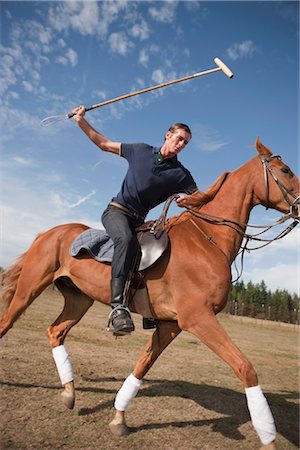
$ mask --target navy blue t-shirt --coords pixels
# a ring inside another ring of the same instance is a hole
[[[160,148],[141,143],[135,144],[127,144],[121,143],[121,155],[128,161],[129,166],[120,191],[113,200],[144,217],[148,214],[149,211],[175,193],[185,193],[190,194],[197,190],[196,184],[191,174],[178,160],[176,156],[162,160],[159,164],[156,163]]]

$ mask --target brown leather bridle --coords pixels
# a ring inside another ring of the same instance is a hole
[[[269,207],[269,173],[281,191],[284,198],[290,207],[290,212],[293,213],[300,203],[300,196],[296,196],[292,191],[287,189],[284,185],[277,177],[274,172],[272,168],[267,165],[275,158],[281,161],[281,157],[278,155],[272,155],[267,158],[260,158],[263,165],[264,171],[265,184],[266,200],[266,204],[265,206],[267,210]],[[290,199],[290,196],[294,198],[293,203]]]

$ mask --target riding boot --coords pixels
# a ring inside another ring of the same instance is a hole
[[[123,293],[126,281],[126,279],[122,277],[117,278],[111,278],[111,299],[110,304],[113,309],[109,317],[109,325],[111,330],[116,336],[120,336],[128,334],[135,329],[130,313],[129,309],[125,306],[123,306]]]

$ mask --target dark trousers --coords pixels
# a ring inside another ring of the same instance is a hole
[[[134,264],[139,262],[141,255],[140,245],[134,233],[135,228],[141,225],[143,222],[142,218],[138,218],[130,215],[124,211],[112,205],[109,205],[102,215],[102,222],[108,234],[114,242],[114,253],[112,263],[112,278],[122,278],[126,280],[130,271],[133,267]]]

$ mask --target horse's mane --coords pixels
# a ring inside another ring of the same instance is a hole
[[[207,189],[203,194],[192,194],[192,197],[195,196],[195,201],[193,201],[193,207],[197,207],[202,206],[208,203],[213,200],[223,184],[227,178],[230,172],[224,172],[224,173],[220,175],[218,179],[214,182],[214,184]]]
[[[199,208],[213,200],[217,194],[227,178],[230,172],[225,172],[220,175],[216,181],[203,193],[195,192],[197,193],[189,195],[189,205],[195,208]],[[180,220],[180,222],[188,219],[189,217],[188,211],[184,211],[184,212],[178,215],[169,218],[168,223],[168,228],[171,227]]]

